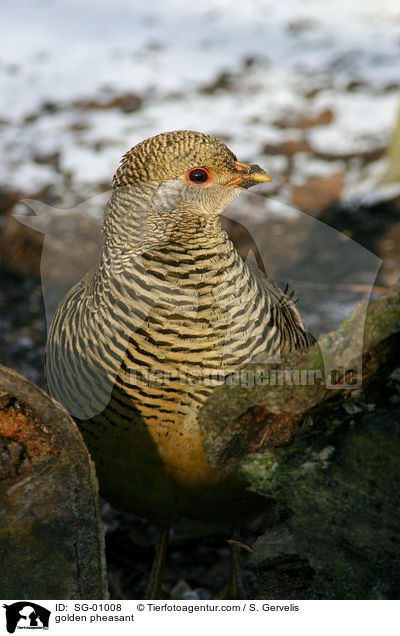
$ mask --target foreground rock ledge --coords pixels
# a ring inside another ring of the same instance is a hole
[[[369,307],[366,316],[361,361],[356,343],[363,306],[357,307],[338,330],[322,337],[332,361],[336,358],[348,368],[362,368],[362,386],[353,390],[349,387],[330,391],[323,386],[256,386],[247,389],[239,386],[217,388],[203,409],[201,420],[205,437],[205,448],[210,461],[223,470],[236,472],[248,481],[249,487],[265,496],[268,516],[264,526],[267,531],[256,542],[248,565],[255,571],[256,579],[250,598],[291,599],[399,599],[400,593],[400,282]],[[323,369],[318,345],[306,353],[290,355],[280,363],[280,368]]]
[[[98,489],[94,466],[76,426],[70,416],[53,402],[51,398],[21,375],[0,365],[0,560],[1,564],[0,597],[4,599],[34,600],[39,599],[98,599],[108,597],[104,553],[104,539],[98,508]]]

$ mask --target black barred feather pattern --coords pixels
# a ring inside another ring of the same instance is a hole
[[[170,137],[146,142],[127,154],[115,177],[116,188],[106,210],[104,224],[104,246],[100,264],[73,288],[58,308],[49,332],[46,361],[49,390],[78,419],[96,464],[103,495],[119,506],[164,523],[183,518],[221,518],[219,496],[233,488],[242,493],[235,481],[208,465],[196,416],[212,390],[226,378],[257,359],[275,359],[282,352],[307,348],[313,341],[304,326],[291,298],[283,293],[269,278],[249,268],[221,227],[219,215],[211,215],[205,206],[201,215],[192,202],[179,205],[187,186],[176,178],[183,170],[178,164],[183,154],[185,166],[206,165],[206,159],[196,157],[207,139],[213,161],[217,155],[221,170],[233,170],[234,155],[217,140],[195,133],[186,147],[184,134],[180,132],[169,163],[175,170],[171,187],[166,188],[156,180],[146,161],[158,146],[164,153],[171,146]],[[228,189],[212,191],[210,195],[232,197],[240,192],[224,194]],[[241,493],[231,516],[241,515]],[[154,172],[168,171],[168,167],[159,165]],[[193,496],[197,503],[193,511]]]
[[[250,270],[240,257],[227,235],[221,231],[211,241],[209,236],[202,246],[200,239],[193,240],[193,246],[170,243],[167,247],[135,255],[130,261],[126,255],[106,253],[99,271],[93,272],[73,290],[58,311],[52,324],[47,355],[49,385],[53,394],[65,404],[64,392],[68,392],[67,408],[80,419],[95,415],[96,411],[76,411],[83,398],[83,387],[87,387],[88,405],[96,405],[101,411],[107,404],[114,380],[128,387],[127,370],[137,379],[144,367],[160,373],[168,373],[174,366],[191,375],[191,368],[203,369],[206,375],[222,369],[227,376],[264,353],[275,355],[280,352],[307,348],[312,342],[292,301],[269,278]],[[135,401],[141,401],[134,393],[141,388],[139,380],[137,386],[127,388]],[[92,387],[89,368],[83,363],[90,359],[89,367],[94,370]],[[65,378],[76,378],[71,388]],[[98,387],[107,388],[103,395]],[[63,357],[65,368],[59,366]],[[80,389],[76,395],[77,378]]]

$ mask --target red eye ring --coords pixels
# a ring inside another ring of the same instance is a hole
[[[190,170],[186,173],[186,182],[197,185],[201,185],[205,183],[211,179],[211,177],[207,169],[201,167],[197,167],[199,168],[194,168]]]

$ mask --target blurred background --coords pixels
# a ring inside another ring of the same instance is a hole
[[[260,250],[266,270],[283,286],[288,282],[294,290],[307,325],[317,334],[337,327],[360,299],[381,294],[400,276],[400,132],[395,138],[400,96],[400,5],[390,0],[367,2],[360,0],[289,0],[279,3],[266,0],[204,0],[200,3],[115,0],[82,3],[77,0],[18,0],[1,6],[0,89],[0,361],[44,387],[43,360],[46,326],[40,270],[44,233],[53,235],[46,248],[46,275],[62,278],[67,289],[92,262],[103,209],[114,173],[123,154],[142,139],[169,129],[194,129],[220,137],[241,160],[258,163],[272,176],[273,184],[259,189],[259,196],[245,195],[228,211],[225,226],[244,253]],[[108,528],[117,533],[119,544],[142,553],[147,547],[141,527],[132,522],[124,535],[111,514]],[[117,568],[113,574],[114,593],[119,599],[142,572],[127,568],[129,583]],[[30,214],[22,199],[42,202],[33,209],[40,214],[21,223],[12,215]],[[50,213],[53,209],[75,211],[65,216],[59,211],[55,227]],[[203,553],[197,552],[198,570],[206,570]],[[183,563],[187,555],[176,550],[175,563]],[[218,547],[212,561],[218,569]],[[115,562],[125,561],[120,551]]]

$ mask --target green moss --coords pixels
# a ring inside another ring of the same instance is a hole
[[[328,440],[316,437],[313,444],[297,448],[296,452],[274,453],[274,465],[270,457],[248,458],[240,464],[243,472],[255,488],[285,505],[288,512],[288,520],[285,525],[293,539],[294,550],[298,558],[307,563],[315,574],[304,598],[396,598],[400,592],[400,579],[393,572],[400,572],[400,552],[397,538],[400,525],[400,497],[398,487],[400,480],[400,429],[398,416],[386,411],[371,414],[361,415],[357,426],[343,425],[339,444],[326,446],[321,452],[318,447]],[[253,561],[270,568],[283,549],[283,536],[278,531],[265,553],[259,547]]]
[[[238,469],[238,473],[242,478],[250,483],[253,490],[261,492],[266,495],[269,494],[269,485],[274,478],[275,472],[279,465],[279,462],[273,452],[272,452],[265,455],[251,455],[246,457],[239,462]]]

